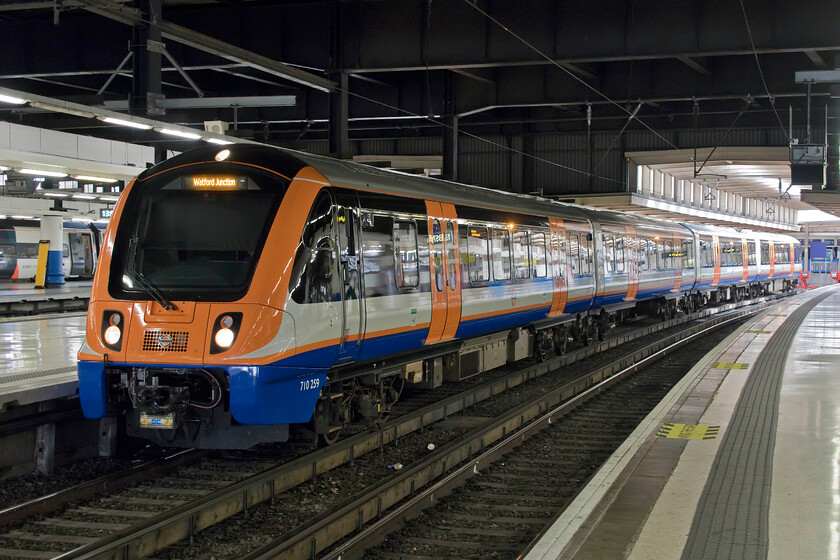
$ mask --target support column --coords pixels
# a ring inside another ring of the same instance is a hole
[[[146,14],[143,22],[133,27],[131,50],[133,54],[132,60],[133,66],[132,87],[129,99],[129,110],[132,115],[146,116],[151,115],[161,115],[164,111],[157,109],[156,100],[162,98],[161,57],[159,53],[147,49],[149,41],[161,42],[162,38],[160,28],[149,23],[156,23],[162,16],[162,0],[133,0],[132,5]]]
[[[442,170],[443,178],[454,181],[458,181],[458,125],[459,121],[456,112],[455,87],[455,80],[454,73],[447,71],[445,83],[444,116],[443,145],[443,166]]]
[[[349,108],[348,91],[349,83],[348,74],[344,72],[336,72],[331,78],[339,83],[339,90],[330,93],[329,147],[331,156],[340,159],[347,159],[352,157],[349,140]]]
[[[46,288],[63,286],[65,282],[62,267],[63,243],[63,216],[46,215],[41,219],[40,232],[40,240],[49,241],[49,247],[45,283]]]

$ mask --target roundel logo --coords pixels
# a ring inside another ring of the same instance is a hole
[[[157,341],[160,348],[165,349],[172,345],[174,341],[172,336],[168,334],[163,334],[159,336]]]

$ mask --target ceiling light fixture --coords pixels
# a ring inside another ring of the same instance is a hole
[[[41,193],[45,196],[54,197],[67,197],[70,196],[66,193],[52,192],[47,192],[45,191]]]
[[[94,200],[98,197],[91,195],[80,194],[76,194],[72,196],[73,199],[88,200]]]
[[[66,177],[68,174],[64,172],[50,171],[39,170],[24,168],[18,170],[20,173],[32,175],[41,175],[51,177],[60,177],[58,178]]]
[[[148,130],[152,129],[152,126],[145,124],[137,122],[125,120],[120,119],[111,117],[105,117],[101,119],[107,123],[112,124],[130,127],[144,130]]]
[[[9,216],[13,219],[18,219],[25,220],[34,219],[34,216],[15,215],[11,215],[13,216]]]
[[[0,102],[3,102],[13,104],[26,104],[27,100],[11,96],[0,94]]]
[[[117,181],[117,179],[101,177],[80,175],[76,175],[75,179],[84,181],[88,181],[102,183],[113,183]]]
[[[63,113],[75,116],[87,118],[92,118],[96,116],[94,112],[79,110],[52,104],[35,101],[30,101],[29,106],[50,111]]]
[[[202,137],[198,134],[178,130],[162,128],[158,131],[164,134],[180,137],[193,140],[197,140]]]
[[[118,201],[118,197],[110,196],[98,196],[99,200],[110,202],[114,202]]]

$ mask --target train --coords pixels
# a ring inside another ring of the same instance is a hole
[[[87,316],[86,340],[78,354],[79,399],[87,418],[116,417],[125,434],[170,447],[237,448],[307,436],[332,444],[349,421],[375,423],[386,418],[405,387],[432,389],[531,356],[541,359],[564,352],[570,342],[589,343],[604,336],[611,325],[638,313],[656,314],[666,319],[714,301],[734,300],[794,288],[802,265],[798,242],[790,236],[655,219],[395,172],[270,146],[238,145],[190,150],[144,171],[130,184],[117,203],[104,238]]]
[[[40,220],[28,219],[9,219],[0,219],[0,280],[23,281],[34,281],[36,274],[40,236]],[[94,275],[104,223],[85,223],[74,221],[63,221],[62,271],[66,279],[91,279]]]

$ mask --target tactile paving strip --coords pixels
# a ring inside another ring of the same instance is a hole
[[[46,377],[68,373],[75,372],[78,366],[74,365],[61,368],[30,372],[22,374],[4,375],[0,378],[0,385],[2,385]]]
[[[755,362],[715,458],[698,506],[681,560],[755,559],[767,559],[770,495],[772,476],[772,463],[782,378],[787,355],[799,327],[811,310],[834,292],[830,292],[812,299],[794,311],[772,337]]]

